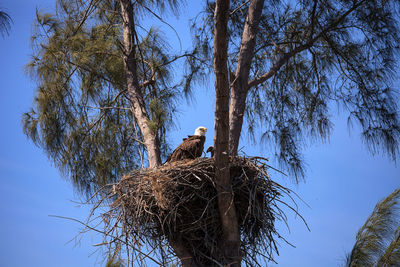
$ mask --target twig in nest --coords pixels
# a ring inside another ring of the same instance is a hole
[[[103,215],[108,219],[104,229],[105,237],[105,242],[110,248],[120,246],[119,241],[132,248],[131,252],[138,253],[140,260],[147,257],[154,261],[147,253],[138,252],[145,246],[147,251],[158,251],[158,262],[165,266],[171,260],[172,250],[170,245],[165,244],[167,240],[180,240],[197,265],[204,266],[226,265],[227,261],[220,250],[222,231],[219,218],[216,185],[214,181],[214,162],[212,158],[200,158],[193,160],[176,162],[153,169],[135,170],[124,177],[112,187],[114,195],[110,194],[103,197],[101,202],[113,201],[109,209]],[[271,180],[267,171],[268,166],[265,159],[258,157],[251,158],[237,157],[230,157],[230,170],[232,187],[234,194],[234,204],[237,212],[242,240],[241,251],[243,263],[250,266],[259,265],[258,261],[262,258],[266,261],[273,261],[274,255],[278,253],[277,240],[282,238],[286,242],[278,233],[275,227],[276,220],[287,221],[287,217],[280,206],[287,206],[304,220],[297,210],[283,200],[283,196],[289,196],[296,206],[291,195],[292,191]]]

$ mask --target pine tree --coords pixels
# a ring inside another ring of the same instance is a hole
[[[293,1],[267,0],[237,1],[221,0],[206,3],[205,11],[193,23],[194,47],[192,52],[176,55],[169,54],[161,32],[153,28],[145,29],[139,25],[145,15],[159,16],[166,7],[176,12],[178,1],[148,1],[114,0],[73,1],[59,0],[56,14],[37,14],[36,30],[32,37],[34,54],[26,69],[37,81],[37,90],[33,108],[23,116],[24,132],[38,145],[43,148],[54,163],[73,183],[80,192],[88,195],[100,189],[106,184],[117,181],[129,170],[146,166],[157,168],[168,150],[166,135],[173,120],[179,93],[190,93],[193,82],[214,71],[216,96],[215,125],[215,164],[217,176],[218,203],[223,233],[224,252],[233,265],[240,265],[240,234],[237,224],[227,168],[228,155],[237,155],[244,118],[251,134],[262,130],[262,139],[272,144],[283,167],[298,179],[304,176],[304,164],[300,151],[308,142],[327,139],[333,126],[330,120],[332,104],[337,104],[348,114],[350,122],[357,122],[361,126],[363,139],[373,153],[385,150],[394,160],[399,154],[400,128],[394,88],[399,42],[398,14],[400,1],[392,0],[340,0],[305,0]],[[175,84],[170,65],[183,56],[187,59],[187,71]],[[183,263],[190,254],[181,243],[169,241]]]
[[[282,167],[297,179],[304,177],[304,163],[301,151],[306,145],[317,140],[327,140],[333,127],[331,120],[332,110],[336,104],[347,116],[350,124],[356,123],[362,128],[361,137],[373,154],[383,150],[394,160],[399,154],[400,131],[395,89],[397,58],[399,50],[399,31],[398,22],[399,1],[362,0],[356,1],[309,0],[289,1],[264,0],[242,1],[232,0],[228,25],[229,32],[228,41],[229,51],[228,66],[231,71],[230,80],[229,134],[231,155],[237,154],[244,118],[250,136],[257,140],[255,133],[261,132],[261,141],[265,141],[273,150]],[[204,59],[210,59],[213,36],[212,31],[215,2],[208,2],[205,12],[192,23],[197,46],[203,50]]]
[[[125,172],[148,164],[153,167],[159,165],[168,148],[165,134],[172,120],[179,91],[179,84],[172,84],[172,64],[179,56],[168,54],[168,45],[164,40],[162,33],[153,28],[139,34],[135,31],[139,25],[132,20],[153,7],[164,9],[164,1],[142,3],[136,2],[134,6],[128,1],[77,1],[63,1],[58,1],[58,9],[56,15],[38,13],[35,26],[36,30],[32,37],[34,52],[32,59],[26,66],[28,73],[37,80],[38,87],[32,110],[23,115],[23,131],[38,145],[44,149],[50,158],[66,177],[70,178],[78,190],[83,193],[91,194],[107,183],[116,182]],[[171,6],[175,8],[174,2],[170,1]]]
[[[334,1],[326,0],[274,1],[256,0],[244,2],[232,0],[227,27],[229,32],[221,42],[217,25],[225,23],[223,19],[217,20],[219,10],[230,6],[223,1],[208,2],[203,23],[193,23],[197,45],[203,48],[205,60],[209,58],[210,47],[214,47],[214,68],[216,80],[216,102],[215,135],[216,155],[228,154],[228,149],[222,147],[218,136],[225,138],[223,133],[229,132],[229,154],[237,155],[244,117],[246,114],[250,133],[254,133],[252,129],[260,129],[264,140],[271,143],[282,166],[298,179],[305,176],[301,150],[308,138],[327,140],[333,126],[329,119],[329,109],[332,102],[342,106],[349,115],[349,122],[354,121],[361,126],[363,139],[373,153],[382,150],[395,160],[399,154],[400,127],[393,83],[396,64],[395,59],[399,51],[399,36],[398,19],[399,1]],[[236,232],[234,207],[229,206],[229,197],[219,203],[221,216],[228,222],[225,226],[221,218],[224,231]],[[226,66],[218,66],[218,58],[223,53],[229,53],[224,64],[228,64],[228,68],[234,70],[230,75],[229,86],[218,81],[218,76],[228,79]],[[227,253],[231,256],[240,250],[240,241],[226,235],[223,243],[230,244]],[[229,171],[216,176],[222,185],[229,184]],[[220,125],[224,118],[218,116],[218,109],[229,114],[229,125]],[[218,103],[219,96],[227,95],[230,90],[229,109],[225,108],[225,102]],[[225,158],[216,156],[216,166],[227,166]],[[238,257],[231,257],[233,263],[237,262]],[[216,54],[217,45],[221,52]],[[214,37],[214,45],[210,45]],[[232,192],[222,192],[228,195]]]

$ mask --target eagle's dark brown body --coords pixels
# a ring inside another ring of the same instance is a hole
[[[178,146],[168,158],[166,162],[173,162],[186,159],[194,159],[202,156],[205,140],[205,136],[195,135],[191,135],[186,138],[184,138],[182,143]]]

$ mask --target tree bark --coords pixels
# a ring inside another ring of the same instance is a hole
[[[192,254],[187,250],[182,241],[183,240],[169,238],[168,240],[171,246],[174,250],[177,256],[180,260],[183,267],[197,267],[199,266],[193,258]]]
[[[215,156],[215,165],[216,181],[218,196],[218,202],[219,212],[223,233],[223,238],[222,242],[224,254],[229,266],[240,266],[241,259],[240,252],[240,237],[236,212],[233,200],[233,195],[230,178],[229,161],[229,87],[227,63],[228,40],[227,25],[229,14],[229,0],[217,0],[216,3],[214,19],[214,51],[215,93],[216,97],[215,108],[215,134],[214,138]]]
[[[131,104],[131,110],[138,124],[144,139],[144,143],[148,154],[149,167],[153,168],[161,165],[160,146],[158,135],[150,129],[148,123],[149,117],[145,107],[145,103],[143,97],[137,74],[136,46],[134,37],[135,27],[133,12],[133,8],[131,0],[120,0],[121,8],[121,13],[123,20],[123,35],[124,59],[127,88]],[[181,261],[184,267],[194,267],[198,266],[192,262],[192,256],[179,240],[169,239],[170,243],[176,254]]]
[[[124,59],[126,78],[127,88],[130,100],[132,113],[138,124],[143,137],[148,156],[149,167],[153,168],[161,165],[160,148],[160,144],[158,134],[152,131],[148,124],[149,118],[146,108],[141,89],[144,84],[140,85],[137,73],[136,44],[134,39],[135,27],[133,12],[133,6],[131,0],[120,0],[121,10],[121,14],[123,21],[123,37]],[[197,265],[192,259],[192,255],[184,246],[181,240],[169,239],[169,241],[176,254],[184,267],[196,267]]]
[[[256,38],[258,31],[258,27],[264,3],[264,0],[253,0],[249,7],[248,14],[246,19],[242,36],[240,50],[235,74],[231,83],[232,87],[230,97],[230,109],[229,117],[230,129],[229,133],[230,145],[229,150],[231,155],[236,155],[238,150],[239,141],[242,127],[247,95],[249,87],[248,83],[251,65],[252,60],[254,56],[254,50],[256,43]]]
[[[135,27],[132,2],[129,0],[120,0],[121,9],[121,13],[123,21],[123,37],[124,59],[126,79],[127,88],[131,104],[131,110],[138,124],[144,139],[144,143],[147,151],[149,165],[150,169],[161,165],[160,147],[158,135],[157,133],[152,131],[148,124],[149,119],[138,78],[137,72],[136,46],[134,37]]]

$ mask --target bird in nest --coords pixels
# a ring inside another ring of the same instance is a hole
[[[194,159],[202,156],[205,140],[206,139],[205,134],[207,131],[206,127],[201,126],[195,129],[194,135],[190,135],[186,138],[184,138],[182,143],[173,151],[171,155],[167,157],[166,163],[170,163],[182,160],[189,159]]]

